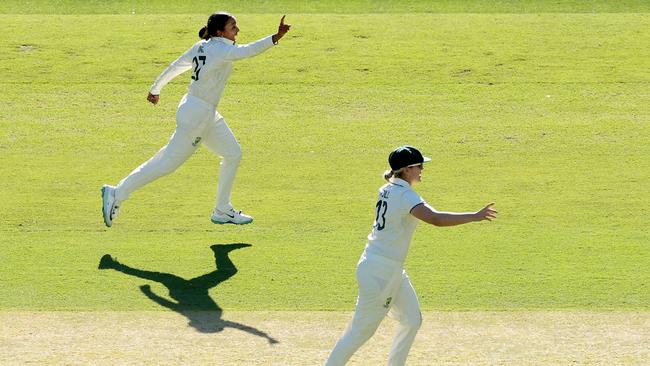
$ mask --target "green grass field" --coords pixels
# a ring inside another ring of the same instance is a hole
[[[241,44],[274,32],[281,14],[294,26],[281,45],[258,57],[237,63],[219,108],[245,150],[232,202],[255,217],[252,226],[213,226],[208,219],[214,203],[219,160],[203,147],[176,172],[134,193],[111,229],[102,225],[100,185],[117,182],[166,143],[173,130],[176,105],[186,89],[188,73],[163,89],[160,106],[152,107],[145,99],[150,84],[167,65],[198,39],[196,33],[213,9],[205,1],[166,6],[161,2],[11,2],[0,4],[0,100],[0,293],[0,310],[165,310],[141,294],[138,286],[149,283],[156,293],[165,293],[161,284],[97,268],[101,255],[109,253],[132,267],[191,278],[215,270],[211,244],[248,243],[253,246],[231,253],[240,272],[209,292],[225,310],[353,310],[356,289],[354,269],[372,222],[376,194],[389,150],[408,142],[434,158],[416,191],[440,210],[471,211],[492,200],[500,212],[498,221],[451,228],[418,227],[406,266],[425,310],[650,310],[650,162],[650,5],[642,1],[341,2],[236,2],[229,8],[238,18]]]

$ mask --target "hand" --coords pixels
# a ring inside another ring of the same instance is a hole
[[[492,219],[496,218],[497,211],[491,208],[496,203],[492,202],[487,205],[479,211],[475,213],[476,221],[484,221],[482,220],[492,221]]]
[[[284,20],[286,16],[284,14],[280,21],[279,27],[278,28],[278,32],[274,35],[273,36],[273,42],[276,43],[290,30],[291,25],[290,24],[286,24],[285,25]]]
[[[155,105],[159,102],[160,96],[158,95],[154,95],[150,93],[149,93],[147,97],[147,100],[151,103]]]

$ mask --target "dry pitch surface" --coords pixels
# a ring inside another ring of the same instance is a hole
[[[238,365],[321,365],[352,315],[347,312],[227,312],[222,315],[222,322],[216,324],[200,313],[185,317],[177,313],[161,312],[40,312],[0,311],[0,365],[45,364],[87,365],[144,364],[169,365],[191,364]],[[428,312],[424,314],[424,322],[410,354],[408,365],[647,365],[650,358],[650,312]],[[375,335],[351,360],[350,365],[374,365],[385,364],[395,323],[387,318]],[[189,317],[204,323],[203,333],[197,330],[202,325],[188,326]]]

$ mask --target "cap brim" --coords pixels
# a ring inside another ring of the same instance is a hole
[[[431,160],[431,158],[423,156],[423,163],[430,162]]]

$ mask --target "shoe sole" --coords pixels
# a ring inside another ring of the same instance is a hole
[[[246,225],[251,223],[254,221],[252,220],[248,222],[242,223],[237,223],[230,221],[223,222],[219,221],[218,221],[211,219],[211,222],[214,224],[224,225],[225,224],[242,225]]]
[[[104,222],[107,227],[111,227],[112,226],[112,222],[110,219],[110,212],[107,213],[105,209],[106,205],[105,203],[107,199],[107,194],[108,194],[107,190],[107,186],[103,186],[101,190],[102,196],[102,207],[101,209]]]

